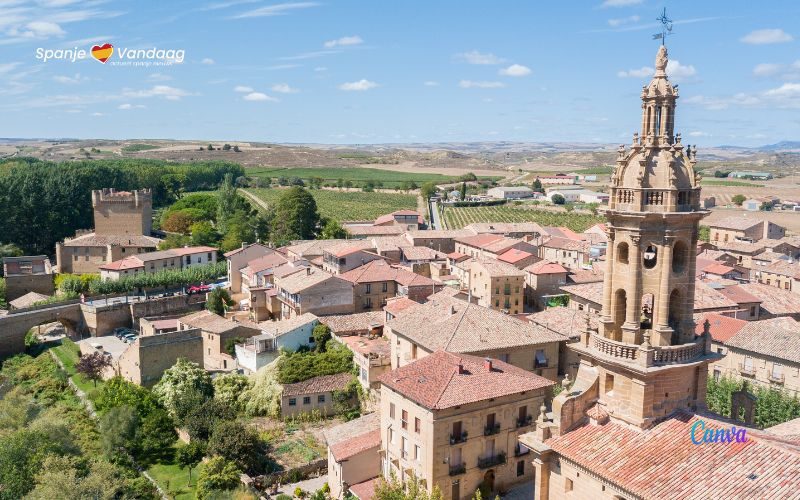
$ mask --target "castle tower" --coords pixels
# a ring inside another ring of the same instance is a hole
[[[132,192],[124,191],[116,191],[111,188],[92,191],[92,202],[94,214],[95,234],[102,236],[121,235],[142,235],[149,236],[152,228],[152,192],[148,189],[136,190]]]
[[[585,331],[579,343],[569,345],[582,359],[571,394],[556,398],[553,409],[562,415],[561,432],[566,432],[577,415],[573,408],[566,412],[561,411],[570,400],[599,405],[614,419],[645,429],[677,408],[693,409],[704,405],[707,365],[712,358],[709,334],[696,338],[693,317],[697,234],[699,222],[708,212],[700,208],[700,186],[694,170],[696,150],[682,144],[680,134],[674,134],[675,108],[678,92],[666,76],[667,50],[662,45],[657,52],[655,76],[642,90],[642,116],[640,133],[635,133],[629,149],[620,145],[615,168],[611,178],[609,206],[605,211],[609,241],[604,279],[602,314],[598,331]]]

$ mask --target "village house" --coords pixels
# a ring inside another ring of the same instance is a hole
[[[456,238],[455,243],[455,251],[462,254],[467,255],[476,259],[496,259],[501,255],[510,250],[514,249],[523,250],[534,254],[538,252],[535,246],[523,240],[514,238],[510,238],[497,234],[480,234],[478,235]]]
[[[531,480],[533,472],[527,450],[517,444],[518,437],[529,429],[543,407],[553,382],[499,360],[446,352],[439,350],[426,357],[381,376],[380,427],[383,477],[395,476],[403,482],[413,474],[429,493],[437,486],[445,499],[470,499],[482,485],[490,491],[504,491],[514,485]]]
[[[272,252],[256,258],[250,261],[243,267],[239,270],[240,276],[240,292],[248,294],[251,288],[263,288],[274,283],[273,273],[274,269],[289,262],[284,256],[277,252]]]
[[[726,262],[727,265],[737,264],[747,268],[752,269],[756,267],[756,262],[760,260],[758,256],[766,251],[766,247],[761,243],[750,243],[739,241],[732,241],[728,242],[712,242],[717,249],[724,252],[729,255],[735,257],[736,261],[732,263]]]
[[[543,243],[539,248],[539,255],[542,259],[557,263],[569,269],[580,269],[585,265],[589,264],[590,260],[590,245],[587,241],[558,237],[551,237]]]
[[[455,251],[455,239],[476,234],[468,229],[452,230],[445,230],[439,229],[437,230],[425,230],[407,231],[404,236],[412,246],[428,247],[443,253],[447,254]]]
[[[320,319],[331,329],[332,336],[335,340],[345,345],[353,354],[353,361],[357,368],[359,381],[365,390],[379,390],[378,379],[382,374],[391,369],[391,351],[387,338],[383,336],[384,319],[385,313],[381,311],[370,311],[356,314],[326,316]],[[415,303],[406,298],[395,299]]]
[[[760,268],[755,272],[759,283],[787,290],[800,295],[800,264],[786,262],[782,260],[778,260],[764,267]]]
[[[708,225],[710,229],[710,240],[712,243],[719,242],[747,242],[751,243],[759,241],[763,239],[782,239],[785,235],[785,228],[766,220],[760,220],[754,217],[731,216],[716,222],[709,222]]]
[[[328,451],[328,484],[330,488],[331,499],[343,499],[348,492],[352,494],[360,490],[363,486],[367,486],[370,494],[374,489],[374,481],[381,473],[380,448],[381,444],[380,425],[380,415],[377,411],[345,423],[326,429],[324,433]]]
[[[46,296],[54,295],[54,275],[49,259],[43,255],[37,256],[3,257],[3,277],[5,281],[5,299],[9,302],[32,292]]]
[[[151,236],[152,220],[152,192],[147,189],[129,192],[110,189],[92,191],[94,230],[77,230],[75,237],[56,244],[56,266],[59,273],[99,273],[99,267],[129,256],[156,250],[161,240]]]
[[[241,270],[248,265],[248,263],[260,257],[275,253],[274,250],[260,243],[244,244],[243,242],[242,247],[225,253],[224,255],[228,264],[227,279],[230,284],[230,292],[233,294],[241,293],[242,279]]]
[[[117,361],[117,368],[119,375],[130,382],[147,387],[155,385],[166,370],[174,365],[179,358],[184,358],[200,366],[204,364],[203,337],[202,330],[195,328],[177,330],[177,325],[175,331],[171,327],[150,335],[140,335],[122,352]],[[172,324],[177,324],[177,320],[171,320]]]
[[[259,335],[261,331],[258,325],[250,322],[236,321],[219,316],[210,311],[203,310],[178,318],[178,331],[193,329],[199,329],[202,333],[203,365],[207,370],[218,370],[229,371],[237,368],[236,360],[229,351],[233,352],[233,347],[237,341]]]
[[[327,249],[323,251],[323,270],[332,274],[342,274],[365,264],[371,261],[383,259],[377,253],[371,240],[358,240],[352,243],[345,243]]]
[[[217,248],[203,246],[184,247],[145,253],[127,257],[123,259],[99,266],[100,276],[103,281],[109,280],[114,281],[139,274],[150,274],[166,270],[181,270],[196,266],[215,264],[217,260]]]
[[[445,289],[429,298],[428,302],[405,309],[399,316],[387,321],[384,332],[391,346],[393,368],[405,365],[441,349],[450,352],[492,357],[553,380],[557,380],[559,344],[567,340],[563,336],[509,315],[462,300],[456,296],[457,291]]]
[[[346,280],[317,268],[309,267],[303,272],[293,273],[287,276],[275,279],[275,286],[278,290],[278,297],[281,302],[281,319],[287,319],[307,313],[312,313],[320,316],[334,314],[346,314],[354,312],[354,293],[352,283]]]
[[[567,283],[568,270],[561,265],[557,263],[546,260],[542,260],[525,268],[525,300],[528,305],[536,310],[544,310],[547,306],[547,301],[550,296],[564,295],[560,288]]]
[[[259,323],[260,334],[243,339],[235,344],[235,356],[239,367],[249,374],[256,372],[276,359],[283,350],[293,352],[304,346],[314,347],[315,343],[313,335],[314,327],[319,324],[319,318],[309,312],[293,318],[280,321],[267,321]]]
[[[524,186],[497,186],[487,190],[487,196],[496,199],[501,199],[512,200],[533,197],[533,191],[531,188]]]
[[[735,285],[730,285],[716,290],[728,299],[737,304],[736,312],[732,316],[729,312],[724,313],[742,320],[753,321],[757,321],[760,317],[760,308],[762,300],[746,291],[741,286]]]
[[[340,278],[353,284],[354,296],[355,309],[359,311],[381,310],[389,298],[400,296],[406,296],[415,301],[422,302],[430,295],[441,289],[443,285],[423,276],[416,274],[401,267],[392,265],[382,260],[375,260],[340,275]]]
[[[331,375],[318,376],[301,382],[289,384],[283,384],[281,395],[281,417],[286,418],[303,414],[309,414],[318,412],[321,417],[333,416],[337,411],[333,392],[344,390],[354,377],[348,372]]]
[[[497,260],[488,259],[473,261],[470,268],[469,286],[472,296],[478,299],[478,304],[484,307],[512,314],[520,314],[524,308],[525,272],[510,264]]]
[[[399,210],[381,216],[376,219],[373,224],[375,226],[401,226],[405,231],[422,229],[425,223],[424,219],[421,214],[413,210]]]
[[[708,278],[716,278],[732,280],[739,280],[743,279],[743,272],[733,267],[717,262],[704,266],[701,270],[701,277],[705,279]]]
[[[502,222],[477,222],[466,225],[463,229],[474,234],[495,234],[505,236],[511,238],[522,239],[537,244],[539,240],[545,232],[543,228],[539,224],[531,222],[510,223]]]
[[[513,249],[506,251],[497,257],[498,261],[507,263],[513,265],[519,269],[523,269],[528,266],[533,264],[541,260],[536,254],[537,253],[518,249]]]
[[[800,295],[787,290],[770,285],[763,284],[755,282],[750,282],[737,285],[739,289],[755,297],[760,301],[759,308],[759,319],[767,319],[779,317],[790,317],[796,320],[800,321]]]

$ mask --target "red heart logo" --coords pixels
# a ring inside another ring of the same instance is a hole
[[[101,46],[94,45],[91,50],[92,56],[96,59],[102,63],[104,63],[112,56],[113,52],[113,45],[109,43],[106,43]]]

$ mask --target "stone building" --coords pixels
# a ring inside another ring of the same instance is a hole
[[[547,307],[547,299],[551,296],[564,294],[559,288],[567,284],[568,270],[559,264],[546,260],[542,260],[523,269],[525,276],[525,303],[539,312]]]
[[[473,261],[470,267],[468,286],[472,296],[478,299],[478,305],[511,314],[522,314],[524,306],[525,272],[511,264],[491,259]]]
[[[352,486],[358,491],[360,485],[377,477],[381,474],[380,456],[379,452],[381,443],[380,426],[380,414],[375,412],[325,430],[324,436],[328,446],[328,482],[332,499],[342,499]]]
[[[759,241],[763,239],[782,239],[785,235],[785,228],[772,222],[751,217],[731,216],[716,222],[712,222],[708,224],[710,229],[710,241],[713,243],[720,242],[724,243],[731,242],[746,242],[751,243]]]
[[[281,319],[288,319],[309,312],[317,315],[346,314],[354,312],[354,294],[352,284],[346,280],[317,268],[308,268],[303,272],[296,272],[282,278],[275,278],[275,286],[278,290],[278,297],[281,302]]]
[[[181,270],[196,266],[202,266],[217,263],[217,248],[202,246],[196,247],[184,247],[146,253],[128,257],[99,266],[101,279],[114,281],[139,274],[155,273],[165,270]]]
[[[76,232],[76,236],[56,245],[57,268],[60,273],[99,273],[99,266],[134,255],[155,250],[160,240],[151,236],[152,220],[152,192],[148,189],[129,192],[125,191],[116,191],[112,188],[92,191],[92,199],[95,231],[83,230]]]
[[[236,340],[240,341],[258,335],[262,333],[258,326],[249,322],[232,321],[206,310],[202,310],[182,317],[178,319],[178,330],[199,329],[202,333],[203,364],[207,370],[233,370],[237,368],[236,359],[227,352],[228,342]]]
[[[174,365],[178,358],[184,358],[203,367],[203,339],[201,329],[193,328],[140,336],[123,351],[117,362],[117,367],[120,376],[133,383],[147,387],[155,385],[166,370]]]
[[[309,414],[317,411],[323,417],[334,415],[337,410],[334,398],[335,392],[344,390],[354,377],[350,372],[319,376],[300,382],[283,385],[281,396],[281,416],[285,418],[301,414]]]
[[[414,475],[429,492],[437,485],[445,499],[459,500],[472,498],[476,490],[483,487],[491,491],[504,491],[516,484],[532,480],[533,472],[527,450],[517,444],[518,437],[528,430],[539,414],[553,382],[504,362],[493,359],[437,351],[431,355],[383,375],[380,398],[382,471],[384,477],[394,476],[403,481]]]
[[[382,260],[374,260],[340,275],[340,278],[352,283],[354,291],[354,302],[356,311],[380,311],[391,297],[404,296],[421,303],[430,295],[442,289],[443,285],[427,277],[412,272],[401,267],[392,265]]]
[[[228,263],[228,273],[227,277],[230,284],[230,289],[231,293],[237,294],[242,291],[242,277],[241,270],[246,267],[249,263],[261,257],[274,254],[274,250],[260,243],[253,243],[248,245],[244,244],[239,248],[225,253],[224,256]]]
[[[9,302],[32,292],[48,296],[54,293],[53,271],[49,260],[45,255],[35,256],[7,257],[3,258],[3,275],[6,286],[5,298]]]
[[[748,428],[747,435],[752,441],[748,446],[694,445],[694,427],[703,426],[713,431],[727,427],[725,422],[704,412],[708,365],[720,356],[711,352],[711,334],[706,330],[697,338],[692,313],[695,289],[694,253],[699,220],[708,213],[700,208],[699,178],[694,174],[695,150],[684,146],[673,132],[677,91],[666,78],[667,50],[662,45],[657,53],[655,77],[642,91],[642,128],[628,151],[620,145],[617,164],[611,179],[611,201],[607,211],[609,246],[599,327],[596,332],[587,324],[579,341],[568,345],[581,359],[574,383],[554,399],[552,415],[536,421],[535,430],[519,439],[533,453],[535,500],[574,498],[620,499],[708,497],[712,485],[719,498],[782,498],[800,488],[800,477],[787,473],[800,467],[800,457],[789,444],[775,442]],[[763,463],[756,473],[746,464]],[[643,309],[648,294],[652,296],[652,306]],[[665,457],[681,457],[667,464]]]

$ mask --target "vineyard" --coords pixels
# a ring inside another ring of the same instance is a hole
[[[404,209],[417,210],[417,196],[397,193],[342,191],[320,189],[318,190],[309,190],[315,199],[321,216],[335,219],[341,222],[352,221],[373,220],[381,215]],[[271,188],[269,189],[248,189],[246,190],[268,204],[275,203],[283,190],[279,188]]]
[[[485,222],[503,222],[507,223],[524,222],[534,222],[544,226],[565,226],[577,232],[582,232],[593,225],[604,221],[603,217],[589,214],[560,212],[521,208],[510,206],[491,206],[489,207],[445,207],[443,213],[444,221],[448,229],[458,229],[472,223]]]
[[[302,168],[292,167],[288,168],[267,167],[248,169],[247,174],[252,177],[272,179],[297,177],[307,182],[314,178],[320,178],[322,184],[335,185],[339,182],[349,182],[356,187],[360,187],[369,182],[382,185],[387,188],[399,188],[405,183],[414,183],[418,185],[428,182],[444,183],[455,181],[458,177],[431,173],[407,172],[357,167],[339,167],[335,168],[315,167]],[[494,177],[486,179],[498,179],[502,177]]]

